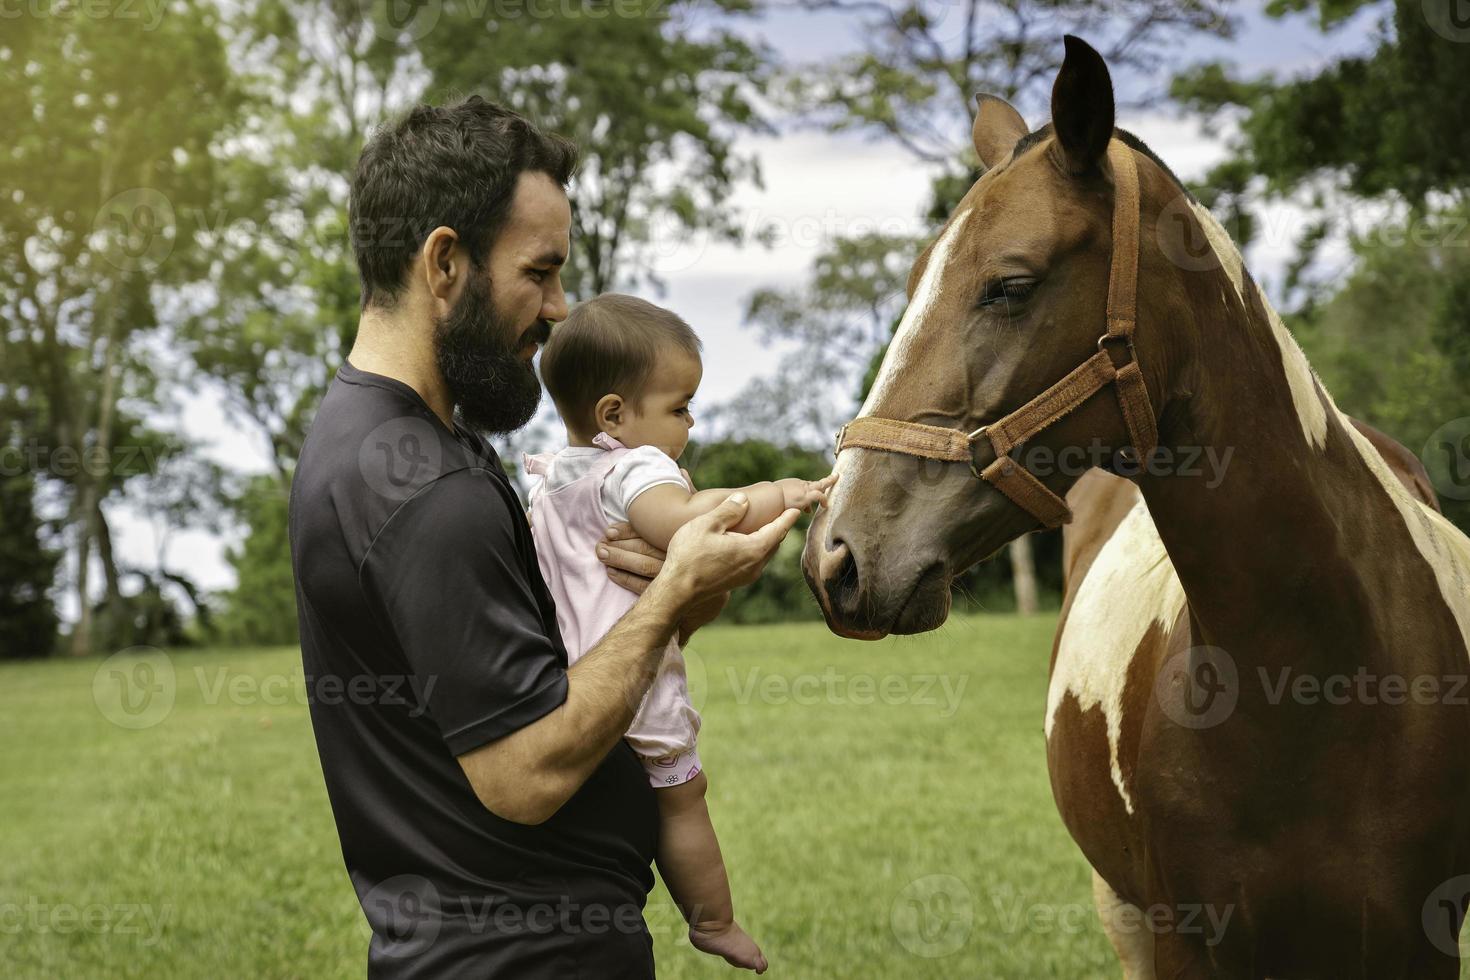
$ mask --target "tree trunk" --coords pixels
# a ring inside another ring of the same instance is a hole
[[[73,628],[70,653],[74,656],[88,656],[91,651],[92,621],[92,608],[89,596],[89,564],[92,535],[90,513],[84,513],[81,519],[76,522],[77,531],[76,554],[77,565],[76,574],[76,589],[79,606],[78,620]]]
[[[1027,616],[1035,614],[1038,609],[1038,591],[1033,552],[1029,533],[1018,538],[1011,543],[1008,549],[1012,570],[1017,612]]]
[[[99,500],[96,505],[94,526],[99,559],[103,570],[106,593],[103,618],[95,625],[99,635],[105,638],[107,643],[131,645],[132,639],[121,629],[126,613],[123,597],[120,589],[119,572],[113,550],[110,527]]]

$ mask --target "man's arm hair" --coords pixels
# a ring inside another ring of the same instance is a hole
[[[643,697],[652,682],[667,645],[685,611],[683,599],[665,583],[655,580],[634,606],[567,672],[567,698],[559,707],[518,730],[457,757],[480,802],[499,817],[521,824],[539,824],[550,818],[576,792],[626,732]]]

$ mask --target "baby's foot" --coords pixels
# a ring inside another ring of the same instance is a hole
[[[692,946],[704,952],[722,957],[733,966],[753,970],[758,974],[764,973],[768,964],[758,945],[737,923],[732,922],[727,926],[712,928],[703,928],[697,925],[691,927],[689,935]]]

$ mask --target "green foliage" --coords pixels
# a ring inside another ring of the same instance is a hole
[[[542,125],[574,140],[583,154],[570,194],[574,209],[571,258],[563,274],[570,294],[583,299],[614,289],[631,289],[644,282],[660,287],[656,264],[692,234],[738,242],[743,232],[727,202],[734,188],[744,181],[760,182],[754,157],[736,152],[738,137],[768,130],[758,101],[768,82],[771,53],[743,37],[734,25],[754,8],[748,0],[633,0],[629,2],[576,4],[570,16],[550,18],[507,9],[497,17],[472,4],[447,3],[437,26],[416,43],[431,78],[430,95],[473,91],[521,111]]]
[[[1436,429],[1456,419],[1470,416],[1470,366],[1465,357],[1470,285],[1470,249],[1466,248],[1470,211],[1461,209],[1437,215],[1416,215],[1402,223],[1387,224],[1353,243],[1354,269],[1334,296],[1314,312],[1289,318],[1289,323],[1340,409],[1387,432],[1418,454]],[[1460,528],[1470,530],[1470,502],[1440,496],[1442,509]]]
[[[109,465],[47,470],[37,476],[64,503],[82,620],[73,631],[73,650],[85,653],[93,634],[88,573],[95,560],[105,575],[107,615],[124,625],[119,571],[112,556],[105,502],[141,474],[118,462],[135,445],[155,441],[140,420],[163,414],[172,366],[157,347],[180,290],[208,276],[208,256],[200,249],[189,214],[210,204],[219,186],[212,149],[241,106],[212,4],[181,0],[148,16],[103,16],[62,4],[31,5],[8,19],[0,44],[0,81],[8,95],[0,108],[8,149],[0,162],[0,348],[0,395],[8,392],[29,408],[24,435],[50,453],[102,459]]]
[[[235,504],[238,521],[247,529],[243,543],[228,550],[227,558],[237,578],[237,585],[225,598],[225,605],[218,618],[218,634],[223,642],[235,645],[283,644],[296,642],[298,625],[288,531],[288,491],[274,477],[258,477],[250,482]]]
[[[737,487],[785,477],[819,479],[831,471],[826,455],[797,447],[782,447],[763,440],[753,440],[691,443],[682,458],[697,488]],[[722,620],[737,623],[758,623],[807,618],[820,618],[820,612],[804,581],[800,567],[800,557],[810,516],[804,514],[756,583],[733,593]]]
[[[1341,180],[1346,191],[1365,198],[1398,197],[1421,206],[1433,191],[1462,191],[1470,182],[1470,129],[1464,126],[1460,98],[1470,85],[1470,58],[1454,27],[1435,20],[1452,6],[1401,0],[1391,4],[1361,0],[1277,0],[1269,9],[1276,15],[1314,9],[1324,31],[1364,9],[1378,10],[1380,21],[1376,47],[1369,54],[1339,59],[1315,74],[1281,81],[1269,76],[1253,79],[1235,78],[1224,65],[1207,65],[1175,80],[1172,93],[1193,109],[1212,114],[1230,106],[1245,110],[1237,153],[1249,162],[1250,172],[1264,176],[1273,190],[1284,192],[1312,178],[1328,175]]]
[[[578,4],[573,16],[539,17],[529,5],[427,4],[394,30],[381,3],[329,3],[322,0],[270,0],[243,8],[227,30],[250,53],[240,79],[254,110],[221,166],[231,175],[230,190],[218,199],[210,240],[216,271],[211,301],[196,307],[184,334],[193,369],[225,397],[236,418],[255,426],[269,443],[278,485],[286,485],[316,405],[354,338],[358,314],[358,289],[347,232],[347,181],[361,145],[375,127],[409,104],[473,91],[522,111],[544,126],[578,141],[583,163],[570,191],[574,205],[573,252],[564,280],[573,296],[654,280],[655,263],[680,236],[697,231],[732,239],[738,230],[725,200],[742,181],[759,179],[752,161],[734,150],[736,136],[764,128],[756,106],[768,54],[722,26],[688,32],[698,0],[650,3],[642,14],[630,5]],[[220,621],[230,642],[284,641],[294,636],[295,606],[285,539],[285,504],[263,482],[252,485],[236,512],[249,528],[244,544],[230,556],[241,582]],[[732,18],[749,11],[746,2],[722,0],[712,7]]]

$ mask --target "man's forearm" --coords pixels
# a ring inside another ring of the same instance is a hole
[[[548,818],[576,792],[626,732],[641,701],[656,674],[662,655],[686,610],[686,601],[672,584],[656,579],[629,612],[567,672],[568,692],[563,704],[525,727],[460,758],[467,775],[488,808],[505,818],[524,823],[539,823]]]

